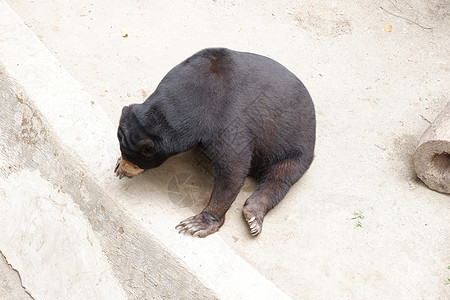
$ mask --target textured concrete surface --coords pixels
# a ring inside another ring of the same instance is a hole
[[[62,148],[54,134],[21,87],[8,74],[7,68],[0,64],[0,97],[2,104],[0,130],[0,198],[2,210],[0,217],[0,249],[2,253],[21,278],[21,284],[33,297],[59,299],[74,297],[125,299],[125,294],[112,272],[111,268],[95,233],[98,229],[92,226],[83,211],[89,209],[89,200],[99,200],[95,194],[82,177],[82,172],[73,158]],[[98,222],[103,217],[91,211],[91,216]],[[0,46],[0,53],[4,53],[4,48]],[[9,47],[15,49],[14,45],[10,42]],[[91,193],[83,197],[82,192]],[[72,193],[75,188],[79,193]],[[4,11],[0,16],[5,17]],[[7,20],[1,17],[2,22]]]
[[[28,300],[32,299],[25,289],[21,284],[21,280],[19,275],[17,271],[13,269],[8,263],[3,255],[4,254],[0,254],[0,299],[7,300]]]
[[[84,0],[68,4],[58,1],[46,0],[45,4],[31,1],[8,1],[28,26],[50,50],[58,60],[93,98],[94,105],[100,105],[113,124],[117,124],[122,105],[142,101],[151,93],[168,70],[199,49],[212,46],[221,46],[263,54],[278,60],[296,74],[306,85],[315,101],[318,120],[318,135],[316,157],[312,167],[281,204],[266,217],[262,235],[256,239],[250,238],[240,207],[255,187],[250,179],[229,212],[224,226],[219,233],[204,240],[175,235],[173,227],[181,220],[201,210],[211,189],[212,178],[194,153],[177,156],[160,167],[131,180],[117,181],[112,172],[117,144],[108,140],[101,143],[87,139],[78,141],[91,152],[85,159],[104,164],[99,170],[93,169],[101,187],[145,229],[164,241],[177,256],[184,257],[189,269],[204,275],[203,281],[226,290],[229,286],[220,279],[224,275],[241,283],[241,270],[223,260],[231,249],[289,296],[295,298],[318,299],[340,298],[365,299],[381,298],[398,299],[424,298],[445,299],[450,297],[450,286],[443,282],[450,277],[450,197],[427,189],[416,177],[412,165],[412,156],[420,136],[447,103],[449,91],[449,6],[448,1],[387,1],[358,3],[318,1],[245,1],[135,1],[127,0],[116,3]],[[93,145],[108,145],[110,155],[106,156]],[[121,27],[127,27],[128,38],[121,37]],[[392,32],[383,31],[386,24],[392,24]]]

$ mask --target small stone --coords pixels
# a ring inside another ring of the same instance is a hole
[[[125,27],[122,27],[121,32],[122,37],[128,37],[128,35],[127,31]]]

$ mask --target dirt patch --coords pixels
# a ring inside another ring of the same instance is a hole
[[[295,20],[301,28],[311,33],[321,36],[335,37],[347,34],[351,34],[352,30],[350,21],[344,13],[344,12],[335,8],[331,8],[320,5],[312,5],[309,10],[299,11],[293,14]]]

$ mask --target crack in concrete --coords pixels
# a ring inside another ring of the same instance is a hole
[[[31,292],[27,290],[27,289],[23,284],[23,282],[20,274],[18,270],[13,267],[8,261],[6,257],[0,249],[0,254],[4,259],[8,265],[17,275],[19,279],[21,287],[22,287],[25,293],[29,295],[31,299],[35,300],[35,299],[31,294]]]

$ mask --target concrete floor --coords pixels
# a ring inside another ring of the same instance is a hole
[[[415,176],[411,163],[411,155],[421,134],[449,100],[449,5],[447,1],[387,1],[352,4],[347,1],[269,1],[263,4],[259,1],[170,1],[121,1],[117,3],[84,0],[74,3],[46,0],[44,5],[41,1],[7,1],[60,62],[100,104],[113,123],[117,125],[122,105],[143,101],[155,88],[165,73],[182,60],[202,48],[220,46],[267,55],[281,62],[305,83],[315,102],[318,121],[318,136],[315,160],[310,170],[294,187],[283,202],[266,217],[261,237],[251,238],[241,214],[241,206],[255,186],[249,179],[227,216],[227,220],[217,236],[268,279],[292,298],[321,299],[335,298],[370,299],[374,298],[407,299],[416,298],[445,299],[450,297],[450,286],[443,283],[450,275],[450,197],[427,189]],[[211,189],[211,179],[192,154],[176,156],[161,167],[130,180],[118,181],[112,174],[102,182],[104,188],[112,191],[122,206],[136,218],[158,232],[174,231],[171,218],[160,214],[189,216],[201,210]],[[380,6],[386,10],[409,19],[414,23],[386,13]],[[127,27],[128,37],[124,39],[120,33],[122,27]],[[392,32],[383,31],[385,24],[392,24]]]

